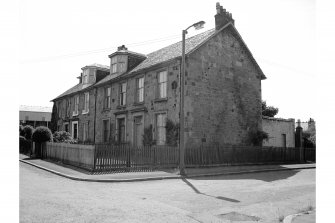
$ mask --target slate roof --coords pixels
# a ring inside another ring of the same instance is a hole
[[[19,111],[23,111],[36,112],[46,112],[50,113],[52,112],[52,108],[50,107],[34,106],[24,105],[20,105]]]
[[[55,100],[61,97],[72,94],[73,93],[77,92],[86,88],[93,85],[94,84],[88,84],[84,85],[80,83],[78,83],[78,84],[66,91],[60,95],[58,96],[54,99],[52,100]]]
[[[86,67],[95,67],[107,70],[111,69],[110,68],[109,66],[96,63],[92,63],[94,64],[87,65],[82,68],[82,69]]]
[[[182,41],[181,41],[168,46],[153,52],[147,55],[141,55],[146,57],[146,59],[133,69],[129,72],[122,74],[118,76],[109,75],[93,85],[100,85],[109,81],[113,79],[120,78],[134,73],[139,72],[144,69],[149,68],[155,65],[172,60],[173,59],[181,56],[182,52]],[[185,54],[187,54],[194,50],[207,40],[217,33],[218,33],[230,25],[230,23],[216,32],[215,29],[212,29],[191,37],[185,40]],[[58,98],[52,99],[54,100],[63,96],[77,92],[83,89],[82,84],[78,84],[57,97]],[[257,68],[260,72],[263,79],[266,78],[262,71],[253,57],[250,51],[246,45],[236,29],[234,28],[238,35],[250,54],[252,59],[255,63]],[[89,86],[86,85],[85,88]]]
[[[129,72],[130,74],[138,71],[166,61],[168,61],[174,58],[181,56],[182,52],[182,41],[176,43],[151,53],[147,55],[147,59],[146,59],[131,71]],[[189,38],[185,40],[185,51],[186,55],[189,52],[212,35],[215,31],[215,29],[210,29],[212,30],[209,30]]]
[[[134,73],[146,68],[148,68],[157,64],[165,62],[178,57],[181,56],[182,52],[182,41],[181,41],[179,42],[178,42],[158,50],[146,55],[147,58],[131,71],[122,75],[122,76]],[[200,44],[209,38],[211,35],[215,33],[215,29],[212,29],[191,37],[185,40],[185,52],[186,54],[192,50]],[[109,81],[109,80],[114,79],[114,76],[110,75],[109,75],[97,83],[95,85],[99,85]]]

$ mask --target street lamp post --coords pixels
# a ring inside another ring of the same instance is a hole
[[[180,133],[179,152],[180,152],[179,156],[180,160],[179,161],[179,165],[180,175],[184,175],[186,174],[185,169],[185,164],[184,159],[185,149],[184,128],[185,130],[184,121],[184,90],[185,80],[184,82],[185,74],[185,39],[187,32],[188,28],[195,27],[195,29],[201,29],[205,23],[204,21],[200,21],[190,26],[186,29],[182,31],[182,62],[181,66],[180,85]]]

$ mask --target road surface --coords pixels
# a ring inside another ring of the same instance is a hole
[[[119,183],[79,182],[61,177],[20,162],[20,222],[100,222],[214,222],[277,222],[285,216],[299,212],[309,206],[315,207],[315,169],[295,170],[213,177],[188,179],[182,179]]]

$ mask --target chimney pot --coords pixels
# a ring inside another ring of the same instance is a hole
[[[216,30],[218,30],[222,28],[224,26],[230,22],[234,25],[234,20],[232,18],[232,14],[227,11],[219,4],[221,3],[216,3],[216,7],[217,13],[215,16],[215,26]]]

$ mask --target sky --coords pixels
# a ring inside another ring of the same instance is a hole
[[[19,68],[20,76],[19,87],[21,92],[19,96],[19,105],[53,106],[51,100],[78,83],[77,77],[85,65],[96,63],[109,65],[108,55],[116,51],[117,47],[124,44],[129,50],[145,54],[149,53],[181,40],[181,32],[190,25],[201,20],[206,22],[204,30],[190,30],[188,37],[213,28],[215,24],[216,2],[218,2],[231,13],[235,21],[235,26],[239,32],[266,76],[266,80],[262,81],[262,98],[268,104],[279,108],[279,114],[275,117],[300,119],[306,122],[310,117],[315,118],[316,109],[310,106],[310,100],[315,97],[314,89],[316,78],[316,44],[315,1],[311,0],[241,0],[165,1],[114,1],[106,0],[84,1],[68,1],[20,0],[19,5]]]

